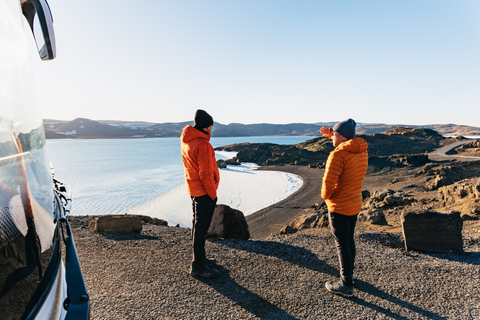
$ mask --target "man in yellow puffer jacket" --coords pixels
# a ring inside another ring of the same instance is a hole
[[[213,127],[213,118],[205,111],[200,109],[195,112],[194,127],[187,125],[183,130],[180,138],[181,142],[181,152],[184,165],[184,169],[187,191],[191,197],[192,201],[193,215],[192,228],[193,250],[193,256],[190,274],[196,277],[213,278],[219,275],[218,271],[210,267],[215,264],[215,260],[206,258],[205,247],[206,235],[210,225],[217,201],[217,191],[219,184],[220,176],[215,157],[215,152],[209,141],[211,136],[211,132]]]
[[[331,292],[348,297],[354,297],[353,289],[354,283],[353,274],[355,255],[354,231],[358,215],[362,205],[362,187],[368,164],[368,144],[363,138],[355,137],[355,131],[356,123],[352,118],[338,123],[332,128],[322,127],[320,131],[325,137],[331,137],[335,150],[331,152],[327,160],[322,186],[321,195],[328,207],[330,227],[335,239],[340,265],[340,281],[336,283],[326,282],[325,287]]]

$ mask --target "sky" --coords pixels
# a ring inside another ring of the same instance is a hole
[[[158,122],[180,122],[193,120],[195,109],[205,109],[218,123],[273,123],[277,124],[329,122],[353,118],[358,122],[420,125],[453,123],[480,127],[480,0],[341,0],[207,0],[81,1],[49,0],[54,22],[58,56],[52,61],[42,62],[35,58],[34,68],[39,102],[44,119],[72,120],[79,117],[95,120],[114,120]]]

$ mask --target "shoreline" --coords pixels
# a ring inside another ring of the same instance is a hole
[[[298,176],[302,179],[302,184],[296,191],[285,196],[279,201],[277,201],[278,197],[265,203],[274,202],[273,204],[259,206],[259,209],[251,213],[243,212],[247,222],[252,239],[264,239],[268,237],[272,234],[277,234],[284,225],[289,223],[296,218],[304,214],[306,210],[310,209],[315,205],[323,202],[320,191],[324,169],[312,169],[305,166],[291,165],[274,165],[257,167],[254,171],[265,171],[280,172],[284,174],[292,174]],[[165,207],[165,202],[178,203],[180,209],[189,213],[188,218],[185,222],[180,223],[180,227],[190,229],[191,225],[188,224],[191,218],[190,203],[185,191],[185,185],[180,185],[169,192],[151,201],[129,210],[128,214],[137,215],[145,215],[168,221],[169,226],[176,226],[180,220],[177,214],[176,221],[171,218],[175,216],[175,212],[167,214],[157,214],[158,207]],[[243,210],[232,207],[232,200],[225,201],[225,197],[219,197],[219,204],[224,204],[241,211]],[[249,196],[241,193],[243,203],[246,202],[244,198]],[[185,198],[184,201],[179,201],[178,198]],[[239,190],[233,190],[232,194]],[[248,172],[244,172],[240,174],[245,174]]]
[[[230,165],[225,169],[221,169],[220,174],[220,186],[217,193],[219,199],[218,204],[223,204],[235,209],[240,210],[247,217],[266,208],[272,207],[288,198],[304,185],[304,177],[295,174],[279,167],[275,170],[259,170],[257,165],[247,163],[239,166]],[[191,201],[186,191],[184,183],[177,186],[168,192],[163,194],[152,200],[124,211],[130,214],[144,215],[168,221],[168,225],[179,225],[185,228],[191,228]]]
[[[273,165],[271,166],[262,166],[257,170],[272,171],[280,171],[297,175],[303,179],[303,184],[298,190],[284,199],[272,205],[257,211],[247,216],[246,217],[252,239],[264,239],[268,237],[272,234],[277,234],[284,225],[289,223],[296,218],[304,214],[306,210],[311,209],[315,204],[319,204],[323,202],[321,195],[321,188],[324,169],[313,169],[306,166],[290,165]]]

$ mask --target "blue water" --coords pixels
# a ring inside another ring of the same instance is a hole
[[[129,209],[154,199],[180,185],[184,182],[183,166],[181,158],[179,138],[149,138],[145,139],[84,139],[47,140],[47,150],[55,172],[55,178],[70,186],[73,193],[73,200],[72,215],[94,215],[124,213]],[[266,137],[249,137],[211,138],[211,144],[215,147],[244,142],[266,142],[280,144],[293,144],[303,142],[314,137],[289,137],[270,136]]]

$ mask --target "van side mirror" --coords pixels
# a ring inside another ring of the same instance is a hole
[[[56,46],[53,25],[53,20],[49,6],[46,0],[27,0],[22,3],[22,11],[28,22],[32,31],[41,60],[51,60],[55,58],[56,54]]]

